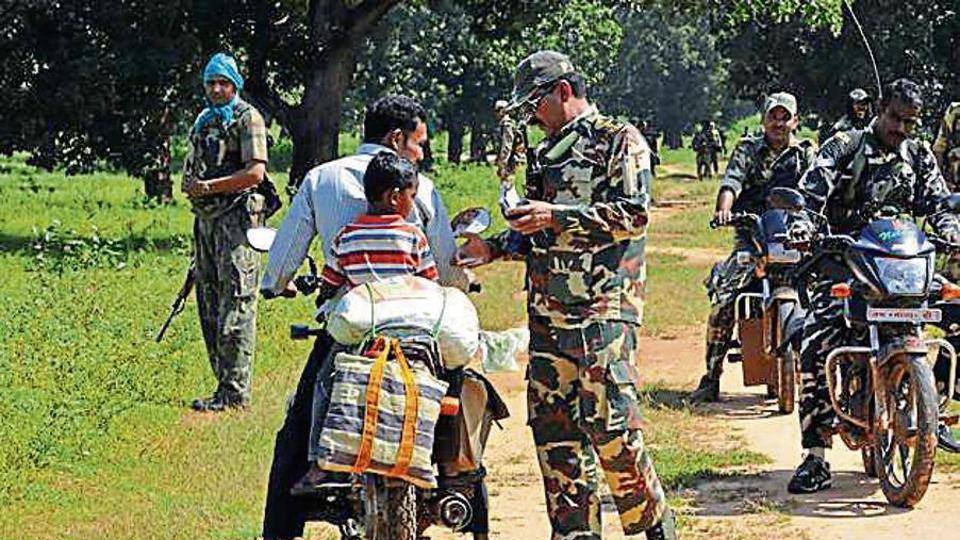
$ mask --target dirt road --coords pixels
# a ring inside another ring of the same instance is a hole
[[[745,471],[732,471],[729,476],[699,483],[681,494],[690,501],[690,507],[683,510],[688,517],[685,538],[742,538],[815,539],[819,540],[844,539],[960,538],[960,475],[934,474],[933,483],[920,505],[911,512],[887,506],[876,482],[863,475],[859,454],[847,450],[838,439],[838,447],[827,452],[834,471],[834,489],[811,496],[790,496],[784,488],[800,458],[799,434],[796,415],[776,416],[774,403],[764,399],[758,388],[743,388],[739,365],[728,365],[722,384],[723,402],[710,408],[703,421],[722,424],[742,434],[750,449],[770,457],[771,463]],[[504,423],[505,431],[494,430],[487,456],[488,469],[495,472],[490,476],[493,538],[543,540],[549,537],[538,467],[530,434],[525,425],[526,415],[521,374],[494,375],[494,382],[508,400],[513,416]],[[702,369],[702,347],[700,331],[691,330],[672,340],[648,338],[642,342],[643,357],[641,370],[649,382],[662,382],[672,387],[692,389]],[[612,505],[604,505],[605,538],[624,538]],[[456,536],[432,529],[431,538],[452,539]]]

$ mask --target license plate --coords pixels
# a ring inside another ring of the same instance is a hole
[[[925,323],[936,323],[940,322],[942,318],[942,310],[933,308],[923,309],[893,308],[868,308],[866,316],[867,320],[873,322],[902,322]]]

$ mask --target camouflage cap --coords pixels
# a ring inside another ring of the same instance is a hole
[[[556,51],[543,50],[532,54],[526,58],[518,65],[515,76],[514,86],[508,110],[514,109],[525,103],[537,89],[562,77],[576,71],[570,59],[565,55]]]
[[[797,100],[792,94],[785,92],[778,92],[768,96],[765,100],[762,109],[764,117],[773,109],[777,107],[782,107],[792,116],[796,116],[797,112]]]
[[[869,94],[861,88],[856,88],[849,93],[849,99],[853,102],[859,102],[871,99],[870,98]]]

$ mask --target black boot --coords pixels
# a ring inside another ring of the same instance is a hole
[[[673,511],[667,507],[664,512],[660,522],[652,528],[646,530],[645,533],[647,540],[677,540],[675,517]]]
[[[709,343],[707,347],[706,358],[707,373],[701,379],[697,388],[691,393],[690,398],[691,402],[698,403],[709,403],[719,401],[719,386],[723,368],[723,364],[726,351],[726,347],[717,343]]]
[[[218,390],[209,398],[198,398],[193,401],[191,405],[192,409],[199,412],[223,412],[229,408],[240,409],[245,409],[248,405],[249,401],[238,396],[232,396],[226,395]]]
[[[690,395],[690,401],[696,403],[711,403],[719,401],[719,379],[712,379],[708,373],[702,377],[697,388]]]

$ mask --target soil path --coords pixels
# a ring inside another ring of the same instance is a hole
[[[832,489],[812,495],[798,496],[787,494],[785,487],[801,458],[798,420],[796,415],[777,415],[775,402],[765,400],[759,387],[745,388],[742,383],[742,373],[738,365],[729,365],[722,384],[723,402],[710,407],[721,421],[726,421],[745,434],[751,449],[771,457],[772,462],[755,473],[734,475],[729,478],[701,483],[696,490],[697,514],[701,516],[729,516],[741,514],[755,504],[776,509],[792,518],[790,523],[818,540],[847,539],[893,540],[907,538],[960,538],[960,475],[935,472],[926,495],[914,511],[888,506],[877,481],[864,475],[860,453],[848,450],[838,438],[827,456],[832,468],[834,484]]]
[[[705,409],[704,421],[722,423],[744,436],[750,449],[770,457],[769,464],[697,484],[683,494],[693,501],[689,512],[699,521],[720,522],[727,533],[691,536],[714,538],[760,538],[833,540],[844,539],[960,538],[960,476],[935,472],[931,486],[918,507],[910,512],[887,505],[876,481],[864,476],[858,453],[847,450],[838,439],[836,448],[827,452],[834,471],[834,488],[819,494],[793,497],[784,488],[800,458],[797,415],[777,416],[775,403],[764,398],[759,387],[743,387],[740,365],[729,363],[722,384],[722,402]],[[548,538],[549,528],[532,438],[526,426],[524,382],[520,373],[495,375],[491,377],[508,402],[513,415],[503,423],[504,431],[494,429],[487,452],[491,506],[491,538],[538,540]],[[690,328],[675,339],[643,338],[641,371],[648,382],[661,382],[672,387],[692,389],[702,370],[702,331]],[[610,539],[623,539],[614,507],[604,504],[605,536]],[[782,514],[784,518],[757,522],[757,513],[772,511]],[[429,533],[433,539],[452,539],[458,536],[433,528]]]

